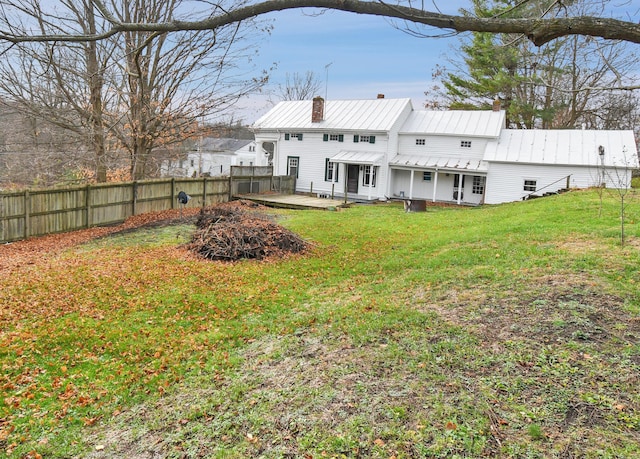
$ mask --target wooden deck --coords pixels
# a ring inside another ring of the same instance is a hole
[[[344,200],[330,199],[305,196],[306,195],[264,194],[246,194],[244,195],[236,195],[233,199],[246,199],[266,206],[279,208],[298,209],[310,209],[333,210],[343,207],[347,207],[354,202],[348,202],[345,204]]]

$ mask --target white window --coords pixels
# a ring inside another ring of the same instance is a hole
[[[471,148],[471,141],[463,140],[462,140],[460,144],[461,147],[464,148]]]
[[[340,135],[338,134],[330,134],[329,136],[329,140],[332,141],[339,141],[340,137]]]
[[[363,171],[363,186],[371,186],[376,187],[377,166],[365,165]]]
[[[431,181],[432,179],[432,172],[430,171],[426,171],[424,172],[423,173],[423,181]]]
[[[298,177],[299,163],[299,157],[290,156],[288,157],[287,166],[287,175],[291,176]]]
[[[338,180],[338,163],[330,162],[329,158],[327,158],[325,162],[325,181],[332,182],[337,182]]]
[[[537,185],[537,181],[535,180],[524,180],[524,191],[535,192],[536,190]]]
[[[360,135],[356,134],[353,139],[354,143],[367,143],[374,144],[375,142],[376,137],[373,135]]]
[[[418,138],[417,140],[416,138],[416,145],[425,145],[426,143],[426,139],[422,138]]]
[[[484,176],[474,176],[473,178],[472,193],[475,194],[480,194],[480,195],[484,194],[485,185],[486,177]]]

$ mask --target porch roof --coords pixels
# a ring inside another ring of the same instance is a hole
[[[405,167],[409,168],[460,171],[478,172],[487,173],[486,163],[480,159],[441,157],[431,157],[415,155],[397,155],[388,163],[392,167]]]
[[[340,151],[339,153],[330,158],[330,162],[339,163],[374,165],[381,165],[383,156],[383,154],[378,152],[347,151]]]

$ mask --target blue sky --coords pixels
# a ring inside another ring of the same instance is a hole
[[[425,99],[424,93],[432,81],[431,75],[437,63],[444,63],[444,55],[460,42],[458,38],[418,38],[396,29],[387,19],[334,11],[327,11],[317,16],[318,10],[290,10],[272,14],[267,17],[273,21],[274,31],[260,45],[260,56],[254,63],[260,68],[267,68],[274,62],[278,66],[271,74],[271,87],[284,83],[286,74],[313,72],[322,83],[321,96],[331,99],[360,99],[375,98],[379,92],[390,98],[410,98],[419,106]],[[259,95],[241,103],[248,108],[241,111],[241,117],[250,124],[272,106],[265,95]],[[434,34],[443,34],[440,30],[430,30]]]
[[[284,83],[286,74],[313,72],[322,83],[321,96],[331,99],[360,99],[375,98],[379,92],[390,98],[411,98],[415,107],[420,107],[426,99],[424,93],[433,84],[432,73],[437,64],[452,66],[446,58],[455,57],[460,44],[460,36],[422,38],[413,36],[397,29],[385,18],[328,10],[321,13],[316,9],[297,9],[268,14],[263,19],[271,20],[274,28],[270,36],[260,43],[259,56],[254,63],[259,69],[268,68],[275,62],[277,67],[271,74],[271,88]],[[277,100],[262,94],[240,102],[235,118],[250,124],[272,107]],[[613,16],[634,20],[640,13],[640,0],[615,0],[608,4]],[[471,2],[467,0],[433,0],[425,5],[426,9],[447,14],[458,14],[460,8],[468,8]],[[435,29],[422,29],[432,35],[447,35],[447,31]]]

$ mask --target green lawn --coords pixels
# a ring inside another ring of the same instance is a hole
[[[430,208],[424,213],[404,213],[400,205],[357,206],[336,212],[277,211],[279,222],[315,244],[311,253],[279,260],[227,263],[198,260],[179,248],[193,229],[186,225],[147,229],[101,239],[69,250],[0,279],[0,449],[10,457],[192,457],[251,458],[358,457],[367,458],[482,457],[563,458],[640,457],[640,297],[637,289],[640,249],[640,208],[637,194],[626,196],[626,245],[620,246],[619,202],[614,194],[581,191],[524,202],[473,208]]]

